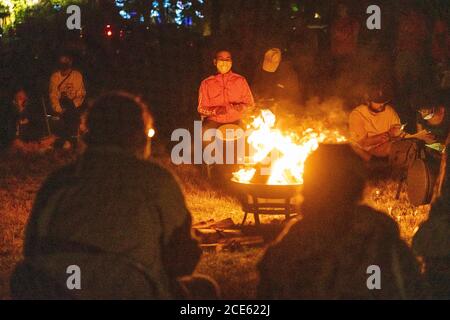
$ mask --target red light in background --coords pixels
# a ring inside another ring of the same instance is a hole
[[[110,24],[109,24],[107,25],[106,25],[105,29],[105,33],[107,37],[112,37],[113,33],[112,28]]]

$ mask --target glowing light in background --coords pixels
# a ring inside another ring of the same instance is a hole
[[[172,23],[181,26],[183,25],[189,27],[194,25],[194,19],[204,19],[205,17],[202,11],[202,8],[205,2],[204,0],[189,1],[183,0],[163,0],[161,9],[160,1],[156,1],[149,2],[150,10],[150,21],[157,24],[161,23],[162,12],[160,11],[164,10],[167,23]],[[120,9],[119,14],[124,19],[133,19],[137,16],[131,12],[127,11],[125,0],[115,0],[115,5]],[[139,16],[138,22],[145,22],[145,17]]]

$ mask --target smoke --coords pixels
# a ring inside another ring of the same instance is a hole
[[[307,101],[304,105],[288,106],[283,106],[282,111],[278,108],[275,112],[277,119],[277,127],[285,131],[293,131],[300,134],[306,130],[311,129],[316,132],[329,134],[332,141],[334,136],[340,135],[348,138],[348,123],[349,111],[345,107],[344,100],[338,97],[331,97],[324,100],[318,97],[313,97]]]

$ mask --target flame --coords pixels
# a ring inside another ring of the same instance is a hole
[[[247,183],[251,181],[257,172],[256,166],[263,166],[267,164],[268,174],[267,184],[272,185],[297,184],[303,184],[304,163],[309,155],[318,148],[319,144],[323,142],[330,142],[341,143],[346,141],[346,138],[337,131],[331,131],[325,130],[318,132],[311,128],[304,130],[299,135],[295,132],[283,132],[275,127],[276,119],[275,115],[269,110],[261,110],[261,114],[253,119],[253,121],[247,128],[252,130],[248,137],[248,143],[250,146],[250,155],[247,162],[247,167],[233,173],[234,179],[243,183]]]

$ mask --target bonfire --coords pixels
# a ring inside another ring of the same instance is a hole
[[[310,154],[317,149],[320,143],[343,143],[347,141],[346,137],[336,130],[333,130],[308,128],[299,132],[292,130],[284,130],[277,128],[277,120],[275,115],[268,109],[263,109],[258,115],[253,117],[247,128],[251,131],[247,139],[250,149],[244,167],[233,173],[234,180],[241,183],[259,182],[265,176],[264,182],[269,185],[303,184],[303,174],[305,161]]]

